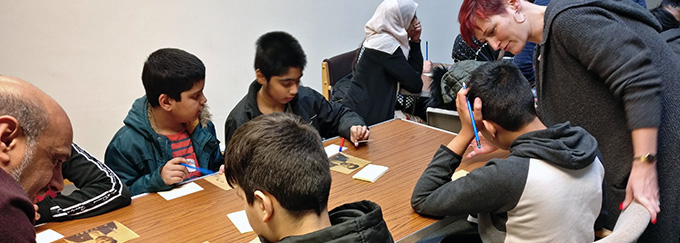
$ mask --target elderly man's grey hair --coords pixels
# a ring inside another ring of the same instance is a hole
[[[46,110],[37,102],[40,102],[21,95],[13,89],[0,88],[0,115],[7,115],[12,116],[18,120],[20,127],[27,138],[27,142],[30,147],[40,138],[48,123],[48,118]]]
[[[0,115],[8,115],[16,118],[22,131],[25,135],[27,148],[22,161],[17,168],[8,172],[19,182],[23,172],[33,160],[33,156],[37,142],[40,138],[47,125],[48,117],[44,108],[35,99],[31,99],[25,96],[20,95],[15,89],[0,86]]]

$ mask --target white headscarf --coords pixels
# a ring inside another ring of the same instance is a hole
[[[377,8],[371,19],[366,23],[365,27],[366,39],[363,44],[364,47],[387,53],[392,55],[399,46],[403,52],[405,57],[408,58],[410,47],[408,41],[408,36],[407,29],[415,15],[418,4],[412,0],[384,0]]]

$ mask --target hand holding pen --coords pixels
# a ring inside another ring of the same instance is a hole
[[[198,170],[202,175],[206,175],[213,174],[214,172],[214,171],[207,169],[199,167],[196,167],[182,162],[182,163],[179,164],[186,167],[189,169]],[[223,168],[221,168],[222,170],[220,174],[224,173]]]
[[[469,149],[469,144],[479,135],[472,124],[476,124],[470,113],[469,107],[469,103],[466,97],[469,91],[467,88],[463,88],[458,91],[455,101],[461,124],[461,129],[455,137],[451,140],[447,146],[451,151],[461,156],[463,156]],[[479,112],[481,109],[481,99],[476,98],[474,103],[475,105],[475,112]],[[481,119],[481,113],[477,113],[480,115],[472,114],[479,119]]]
[[[471,121],[473,130],[474,132],[475,138],[477,145],[478,148],[481,148],[481,145],[478,130],[477,132],[476,122],[474,116],[473,108],[470,104],[469,100],[466,95],[466,102],[470,116]],[[463,83],[463,89],[467,90],[465,83]],[[477,99],[479,99],[480,98],[475,98],[475,103],[477,103]]]
[[[361,142],[366,140],[369,139],[370,133],[370,131],[367,126],[355,125],[350,128],[350,140],[355,147],[358,147]]]
[[[461,124],[461,130],[456,138],[460,137],[464,141],[465,145],[458,154],[462,155],[469,148],[473,149],[467,153],[466,158],[471,158],[478,155],[487,154],[498,150],[498,148],[474,131],[473,124],[478,125],[483,125],[482,106],[482,100],[477,96],[471,106],[467,96],[469,91],[466,86],[457,93],[456,104]],[[472,115],[474,116],[474,120],[472,118],[469,107],[473,107]],[[478,143],[484,146],[477,146]],[[474,139],[479,137],[479,140]],[[482,126],[480,129],[484,129]]]
[[[477,146],[477,148],[481,148],[481,145],[476,125],[475,117],[473,109],[467,97],[469,91],[463,82],[463,88],[458,92],[456,104],[462,126],[459,134],[473,133]],[[479,112],[478,116],[481,120],[481,99],[475,97],[475,110]],[[471,127],[472,131],[468,131]]]
[[[180,164],[188,162],[185,158],[179,157],[175,157],[167,162],[162,168],[160,172],[163,182],[167,185],[172,185],[176,183],[182,182],[188,173],[189,173],[186,167]]]

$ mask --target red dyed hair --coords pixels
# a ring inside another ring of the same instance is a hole
[[[487,18],[493,15],[500,14],[505,11],[506,3],[502,0],[464,0],[459,11],[458,19],[460,26],[460,32],[463,39],[467,45],[475,49],[479,47],[473,39],[474,35],[474,29],[482,30],[476,23],[477,18]]]

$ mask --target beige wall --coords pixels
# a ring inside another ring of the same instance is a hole
[[[122,126],[122,121],[134,100],[144,94],[140,79],[142,66],[147,55],[158,48],[175,47],[189,51],[202,59],[207,68],[206,93],[219,138],[223,140],[223,127],[227,114],[246,92],[248,84],[255,78],[252,64],[254,57],[254,41],[263,33],[273,30],[284,30],[297,37],[307,54],[309,60],[302,83],[320,91],[320,63],[325,58],[357,47],[363,38],[363,25],[371,16],[380,0],[345,0],[341,1],[297,0],[282,1],[272,0],[204,0],[86,1],[82,0],[62,1],[37,1],[1,0],[0,7],[0,74],[19,77],[33,83],[54,97],[69,113],[75,132],[75,141],[101,159],[113,134]],[[456,17],[461,0],[419,0],[418,16],[423,23],[423,40],[430,41],[430,60],[441,62],[452,62],[450,55],[453,40],[458,31]]]

